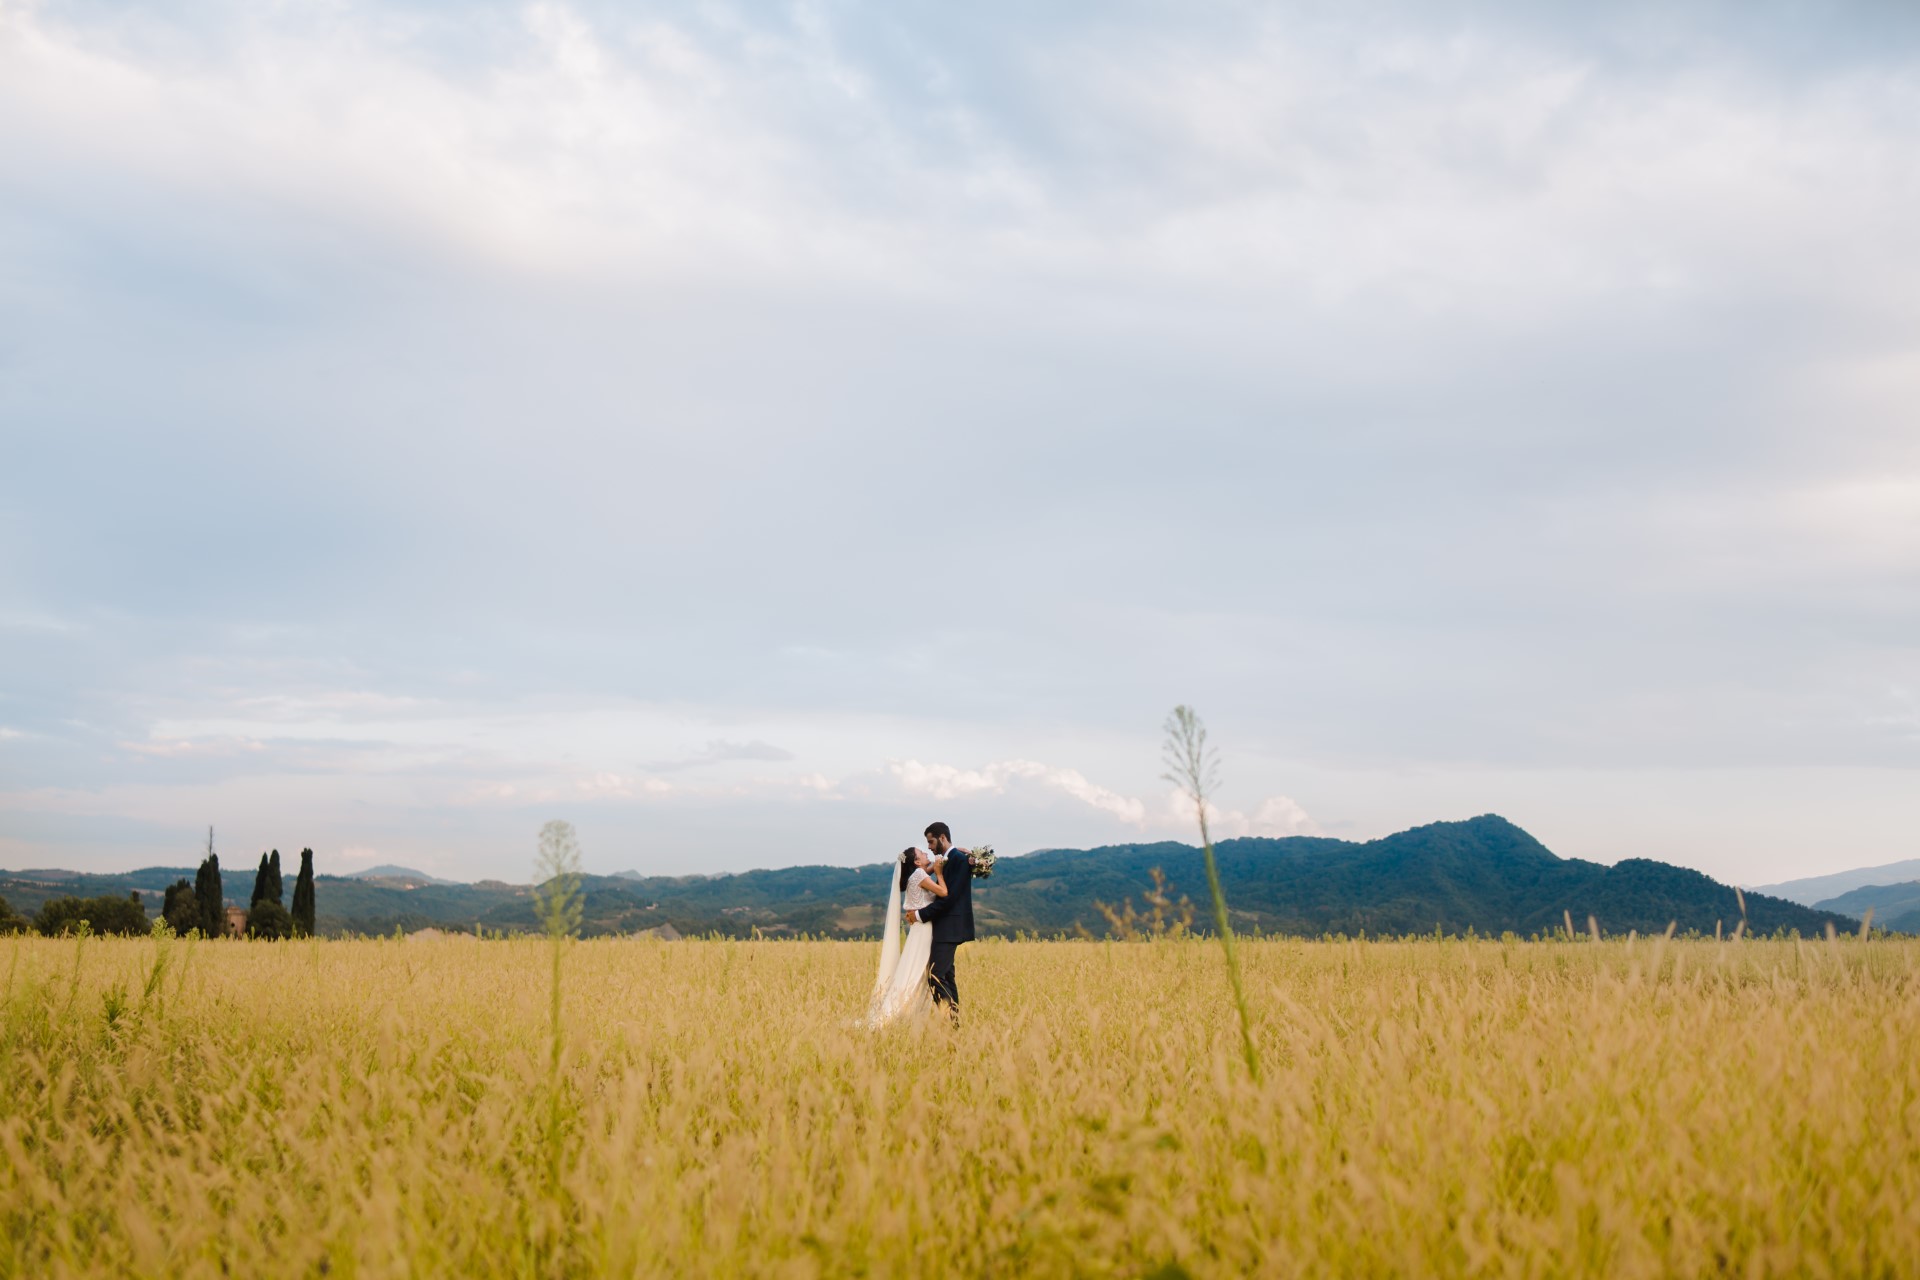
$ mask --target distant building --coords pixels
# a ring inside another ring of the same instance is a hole
[[[235,937],[245,937],[247,919],[245,909],[233,904],[227,904],[224,909],[225,931],[228,936]]]

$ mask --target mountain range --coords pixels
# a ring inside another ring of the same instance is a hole
[[[1750,891],[1782,898],[1810,906],[1817,905],[1855,890],[1871,886],[1885,886],[1920,881],[1920,859],[1911,859],[1889,864],[1860,868],[1757,887]]]
[[[1607,865],[1557,856],[1516,825],[1493,814],[1462,821],[1435,823],[1363,843],[1315,837],[1233,839],[1217,845],[1219,869],[1236,929],[1285,934],[1540,933],[1573,925],[1584,932],[1589,915],[1608,933],[1731,929],[1743,918],[1736,891],[1696,871],[1640,858]],[[747,875],[651,877],[628,874],[584,876],[586,934],[627,934],[670,925],[678,934],[876,936],[891,867],[878,864],[860,868],[805,867],[757,870]],[[995,876],[977,886],[976,915],[982,935],[1108,933],[1103,907],[1143,904],[1158,869],[1171,895],[1204,906],[1206,892],[1201,853],[1191,845],[1160,841],[1083,850],[1051,849],[1000,859]],[[383,934],[426,927],[523,931],[537,927],[531,886],[492,881],[449,883],[400,867],[378,867],[354,876],[317,876],[315,925],[322,934]],[[153,867],[113,876],[54,871],[0,872],[0,896],[25,915],[53,896],[140,893],[154,911],[163,888],[193,869]],[[1750,931],[1798,930],[1804,935],[1859,927],[1852,914],[1755,892],[1744,895]],[[253,872],[243,866],[226,873],[230,899],[248,892]],[[1194,927],[1206,930],[1208,911],[1194,914]]]
[[[1868,885],[1853,889],[1817,904],[1818,909],[1862,917],[1869,910],[1873,911],[1872,924],[1895,932],[1920,933],[1920,880],[1888,885]]]

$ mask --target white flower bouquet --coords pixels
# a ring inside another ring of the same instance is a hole
[[[968,851],[968,857],[973,877],[984,879],[992,876],[996,859],[995,851],[991,845],[979,845]]]

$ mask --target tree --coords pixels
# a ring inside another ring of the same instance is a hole
[[[268,900],[278,903],[283,902],[283,885],[279,853],[276,849],[269,854],[262,855],[249,905]]]
[[[61,897],[45,903],[35,917],[34,925],[43,935],[56,936],[71,931],[80,921],[86,921],[92,933],[138,936],[151,932],[151,924],[138,894],[134,892],[126,898],[109,895],[93,898]]]
[[[47,900],[33,918],[34,929],[47,936],[57,936],[66,932],[73,923],[86,917],[81,898],[69,896]]]
[[[282,939],[292,936],[293,929],[292,919],[286,908],[272,898],[264,898],[253,905],[247,916],[247,937],[262,939]]]
[[[183,878],[165,889],[163,901],[162,916],[177,935],[183,935],[202,926],[201,910],[192,885]]]
[[[213,851],[213,833],[210,827],[208,841],[208,855],[199,866],[193,892],[200,911],[199,926],[204,936],[210,938],[221,937],[224,925],[224,901],[223,888],[217,855]]]
[[[313,862],[313,851],[306,847],[301,854],[301,863],[293,894],[291,915],[296,937],[308,937],[313,935],[315,910]]]
[[[24,931],[32,927],[32,921],[15,914],[11,906],[4,897],[0,897],[0,934],[16,933]]]

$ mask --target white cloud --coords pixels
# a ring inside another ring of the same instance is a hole
[[[610,264],[670,269],[696,247],[768,273],[823,258],[846,270],[870,258],[870,245],[848,225],[817,219],[809,126],[884,135],[886,106],[819,89],[825,53],[766,32],[712,49],[689,26],[651,19],[597,25],[564,4],[530,5],[519,28],[495,27],[467,45],[478,60],[452,62],[419,55],[438,32],[350,3],[330,22],[259,20],[188,56],[57,18],[33,5],[0,9],[0,113],[36,123],[40,146],[58,148],[64,163],[38,166],[53,177],[82,164],[198,199],[247,196],[298,214],[298,223],[393,233],[425,253],[455,249],[512,270],[604,272]]]
[[[944,764],[927,764],[914,759],[889,761],[886,769],[906,793],[938,800],[949,800],[986,793],[1003,794],[1014,782],[1030,782],[1062,793],[1135,826],[1145,819],[1144,803],[1089,782],[1078,770],[1054,767],[1028,760],[1013,760],[990,763],[978,769],[963,769]]]
[[[795,759],[792,752],[757,739],[742,743],[717,739],[709,741],[703,749],[687,755],[647,763],[641,767],[653,772],[672,772],[714,764],[740,761],[783,762]]]
[[[1250,837],[1278,837],[1319,834],[1319,828],[1299,803],[1287,796],[1271,796],[1264,800],[1251,815],[1241,810],[1224,808],[1210,801],[1207,810],[1209,830],[1215,839]],[[1197,837],[1197,817],[1193,801],[1184,791],[1173,789],[1166,793],[1164,806],[1155,817],[1156,825],[1174,833],[1186,833],[1189,838]]]
[[[608,770],[578,774],[529,774],[517,776],[512,780],[484,784],[471,788],[462,795],[447,797],[446,803],[475,802],[504,803],[514,805],[580,802],[594,804],[609,802],[644,800],[679,794],[689,794],[688,790],[660,778],[631,775]]]
[[[1825,483],[1792,495],[1786,512],[1797,531],[1821,541],[1830,558],[1875,568],[1910,570],[1920,569],[1920,475],[1877,475]]]
[[[1047,59],[1038,138],[1002,103],[949,90],[924,103],[887,92],[818,28],[725,26],[692,15],[633,18],[543,2],[476,42],[465,62],[426,56],[440,32],[350,2],[328,22],[261,16],[190,60],[22,5],[0,13],[0,107],[64,157],[26,170],[45,182],[83,165],[215,200],[244,191],[312,222],[392,234],[419,249],[454,247],[511,269],[601,274],[612,268],[677,273],[693,260],[766,279],[827,274],[918,290],[1039,279],[1188,285],[1241,294],[1283,286],[1322,302],[1393,297],[1426,309],[1527,314],[1544,300],[1688,291],[1764,259],[1779,272],[1778,246],[1844,208],[1849,227],[1884,231],[1912,140],[1912,90],[1889,76],[1838,74],[1796,94],[1730,67],[1713,74],[1608,78],[1577,47],[1403,26],[1327,39],[1280,18],[1224,42],[1174,31],[1086,40]],[[1807,287],[1863,289],[1890,299],[1915,272],[1910,254],[1870,274],[1835,271],[1833,253],[1861,265],[1887,241],[1859,234],[1834,238]],[[1047,150],[1048,132],[1074,139],[1074,150]]]
[[[266,744],[257,740],[245,738],[212,738],[199,740],[177,739],[157,739],[144,742],[124,741],[119,744],[123,749],[137,755],[173,758],[193,757],[204,758],[230,757],[242,753],[259,753],[267,750]]]
[[[578,804],[654,857],[765,848],[775,824],[823,857],[864,848],[904,796],[977,802],[1011,845],[1189,825],[1159,801],[1151,734],[1176,699],[1218,709],[1221,740],[1259,741],[1230,775],[1248,798],[1288,791],[1331,831],[1369,830],[1407,795],[1420,818],[1492,808],[1508,771],[1561,769],[1553,800],[1519,789],[1596,852],[1644,838],[1620,803],[1594,816],[1587,800],[1623,768],[1860,770],[1861,802],[1831,812],[1904,814],[1914,742],[1920,63],[1911,28],[1884,6],[1806,38],[1787,12],[1603,6],[1577,19],[1173,7],[1051,21],[1037,11],[600,6],[147,8],[0,2],[0,421],[27,433],[36,466],[0,472],[0,695],[10,787],[2,820],[79,846],[154,834],[138,824],[329,822],[341,838],[397,850],[455,807],[462,840],[521,859],[516,806]],[[1769,840],[1783,857],[1819,844],[1728,788],[1698,840],[1741,855]],[[1222,834],[1310,831],[1302,805],[1280,795],[1216,815]],[[1880,816],[1846,846],[1904,841],[1910,822]],[[937,529],[922,510],[931,480],[959,509]]]
[[[1255,812],[1250,823],[1250,834],[1280,836],[1316,833],[1317,827],[1302,806],[1287,796],[1274,796],[1265,799]]]
[[[1195,815],[1191,801],[1177,790],[1170,792],[1160,808],[1089,781],[1080,771],[1027,760],[999,761],[972,769],[908,759],[888,762],[887,771],[907,794],[943,801],[986,795],[1002,795],[1020,783],[1032,784],[1071,797],[1135,829],[1155,828],[1179,834],[1194,827]],[[1318,829],[1299,803],[1282,795],[1267,798],[1252,815],[1209,805],[1209,823],[1219,838],[1254,835],[1271,836],[1306,834]]]

